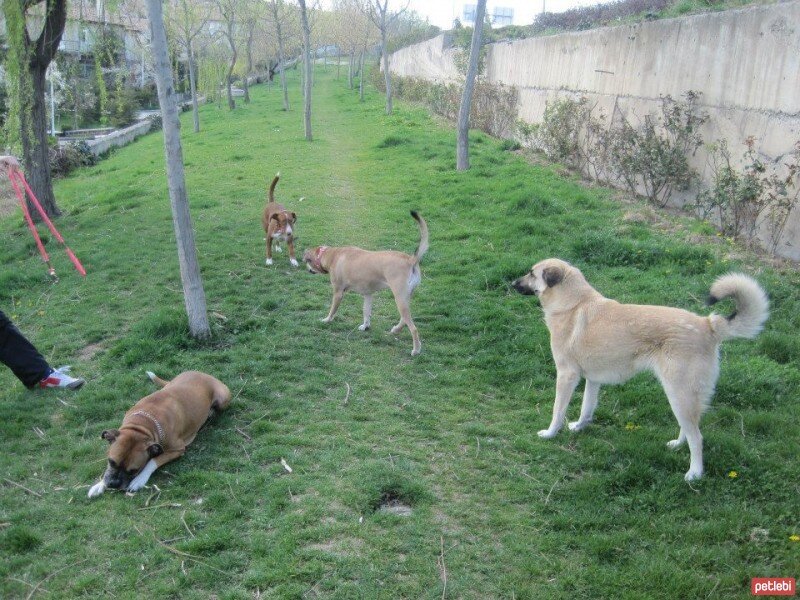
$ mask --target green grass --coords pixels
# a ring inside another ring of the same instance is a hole
[[[669,233],[626,218],[608,190],[584,187],[546,167],[534,166],[482,133],[472,136],[472,170],[455,172],[455,135],[417,108],[398,102],[394,116],[384,116],[382,97],[371,91],[362,105],[342,81],[320,71],[315,86],[314,143],[303,142],[297,82],[291,84],[293,111],[284,113],[278,89],[254,88],[252,103],[231,111],[202,107],[200,135],[183,128],[187,180],[214,337],[205,344],[188,339],[159,135],[150,135],[58,183],[57,197],[66,214],[57,224],[90,273],[82,281],[53,242],[48,243],[62,280],[51,286],[18,214],[0,220],[0,304],[55,365],[67,363],[90,381],[79,392],[26,391],[5,368],[0,371],[0,597],[26,597],[40,581],[37,596],[92,598],[253,598],[434,598],[593,598],[746,598],[753,576],[797,576],[800,557],[797,472],[800,298],[798,273],[765,268],[726,243],[699,242],[691,221],[677,220]],[[602,292],[626,302],[669,304],[705,313],[701,302],[715,276],[737,268],[756,275],[772,296],[772,316],[761,339],[726,343],[718,390],[704,422],[706,478],[691,487],[683,483],[689,453],[665,448],[678,430],[661,388],[650,375],[603,390],[594,426],[544,442],[534,433],[548,424],[556,378],[546,331],[536,300],[510,292],[508,282],[547,255],[573,260]],[[386,333],[398,316],[389,293],[376,298],[371,331],[360,333],[361,298],[348,295],[334,323],[321,325],[331,297],[327,279],[290,267],[285,253],[266,269],[260,218],[267,184],[278,170],[282,175],[277,195],[298,213],[299,246],[348,244],[413,251],[419,235],[408,209],[419,209],[429,222],[432,243],[411,308],[422,337],[423,353],[412,360],[410,335]],[[117,425],[127,408],[153,388],[144,375],[146,368],[166,377],[199,368],[224,380],[236,395],[229,411],[203,429],[185,457],[154,474],[149,488],[133,497],[110,493],[90,502],[85,495],[105,467],[102,430]],[[412,506],[408,518],[375,510],[387,498]]]

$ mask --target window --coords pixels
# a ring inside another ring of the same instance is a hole
[[[463,20],[464,24],[474,24],[475,22],[477,6],[476,4],[465,4],[463,10]]]
[[[495,7],[492,14],[491,20],[494,25],[502,27],[503,26],[512,25],[514,12],[513,8],[503,7]]]

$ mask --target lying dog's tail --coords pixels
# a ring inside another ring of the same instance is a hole
[[[274,197],[274,191],[280,177],[280,173],[277,173],[273,180],[272,181],[271,185],[270,185],[268,194],[269,202],[275,202]]]
[[[735,311],[727,317],[712,314],[710,317],[712,328],[721,341],[735,337],[753,338],[761,331],[769,314],[769,305],[766,293],[754,279],[744,274],[735,273],[722,276],[715,281],[711,288],[708,303],[712,305],[723,299],[730,297],[734,300],[736,307]]]
[[[146,371],[148,378],[157,385],[162,388],[170,382],[160,378],[150,371]]]
[[[417,211],[412,210],[411,213],[412,217],[418,222],[421,234],[420,242],[418,247],[415,252],[414,256],[418,264],[429,248],[429,237],[427,224],[423,218],[419,215]]]

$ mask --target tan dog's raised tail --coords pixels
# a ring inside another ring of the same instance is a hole
[[[712,396],[719,372],[719,349],[721,342],[734,337],[753,338],[759,333],[768,317],[768,301],[765,293],[755,280],[743,274],[730,274],[718,278],[711,287],[709,301],[710,305],[730,296],[736,304],[736,312],[726,317],[715,314],[700,316],[685,310],[669,307],[623,304],[604,297],[591,286],[578,269],[560,259],[548,259],[535,264],[530,272],[511,284],[520,293],[538,295],[551,339],[551,348],[557,371],[556,395],[550,427],[537,433],[542,438],[554,437],[564,423],[569,402],[580,379],[586,379],[580,418],[569,424],[569,430],[578,431],[591,422],[601,385],[622,383],[637,373],[646,370],[652,370],[661,383],[680,427],[679,437],[667,443],[670,448],[676,448],[688,441],[690,452],[690,467],[684,478],[689,482],[703,475],[702,438],[699,427],[700,419]]]
[[[370,328],[373,294],[388,287],[392,291],[401,319],[390,331],[394,334],[400,333],[404,325],[408,327],[413,339],[412,355],[418,355],[422,349],[419,335],[410,313],[410,298],[421,280],[420,261],[429,248],[429,236],[426,222],[415,210],[410,213],[418,223],[421,236],[419,246],[413,256],[397,251],[370,251],[355,247],[332,247],[322,246],[306,249],[303,259],[311,273],[329,274],[333,290],[333,297],[329,314],[322,321],[327,324],[334,318],[345,291],[355,292],[364,296],[363,321],[359,328],[362,332]]]
[[[134,492],[144,487],[154,471],[165,464],[182,456],[204,423],[213,412],[225,409],[229,404],[231,395],[227,386],[212,376],[197,371],[189,371],[180,374],[171,381],[161,379],[151,372],[147,372],[148,377],[162,389],[138,401],[126,414],[119,429],[104,430],[101,437],[109,442],[107,467],[102,480],[90,488],[88,496],[92,498],[100,495],[108,488],[125,490]]]
[[[265,207],[262,217],[262,224],[266,234],[266,266],[273,265],[272,252],[272,243],[276,242],[276,250],[280,252],[280,242],[285,241],[288,247],[291,264],[296,267],[300,265],[295,257],[294,234],[294,226],[298,217],[295,212],[286,210],[284,206],[276,202],[274,198],[275,188],[280,178],[279,172],[274,178],[270,186],[268,194],[268,202]]]

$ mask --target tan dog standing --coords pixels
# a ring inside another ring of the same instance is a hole
[[[168,382],[147,371],[148,377],[163,389],[141,399],[127,412],[119,429],[104,430],[101,437],[110,443],[108,451],[108,465],[102,480],[90,488],[87,496],[91,498],[101,495],[106,488],[121,489],[134,492],[144,487],[154,471],[165,464],[182,456],[212,412],[224,410],[229,404],[231,395],[227,386],[212,376],[197,371],[187,371]]]
[[[370,328],[373,294],[387,288],[391,289],[400,315],[400,320],[390,331],[394,334],[400,333],[404,325],[408,327],[413,339],[412,355],[420,354],[421,346],[417,329],[411,317],[409,303],[414,290],[421,281],[420,261],[429,248],[427,223],[416,211],[410,211],[420,228],[421,235],[420,244],[413,256],[397,251],[370,251],[355,247],[331,247],[323,246],[307,249],[304,253],[303,259],[311,273],[329,274],[333,290],[333,299],[329,314],[321,322],[328,323],[334,318],[345,291],[355,292],[364,296],[363,323],[358,327],[362,331]]]
[[[534,265],[530,272],[512,283],[517,292],[539,296],[551,338],[551,347],[557,370],[556,395],[550,427],[537,433],[541,438],[552,438],[564,424],[568,404],[581,377],[587,379],[579,420],[568,424],[570,430],[579,431],[592,421],[601,384],[622,383],[641,371],[652,370],[661,383],[680,427],[679,437],[667,443],[670,448],[676,448],[688,441],[691,459],[685,478],[688,482],[703,475],[702,440],[699,427],[700,419],[712,396],[719,372],[719,349],[721,342],[734,337],[753,338],[760,332],[768,316],[768,301],[765,293],[755,280],[743,274],[730,274],[718,278],[711,287],[709,301],[710,305],[730,296],[735,301],[736,311],[728,317],[712,314],[706,317],[673,307],[622,304],[604,297],[592,288],[578,269],[559,259],[548,259]]]
[[[274,201],[274,191],[280,177],[279,172],[273,180],[269,189],[269,201],[265,207],[262,218],[262,222],[266,235],[266,265],[272,265],[272,243],[276,240],[276,251],[281,252],[279,241],[285,241],[289,250],[290,261],[293,266],[299,266],[295,253],[293,228],[297,218],[296,213],[286,210],[284,206]]]

